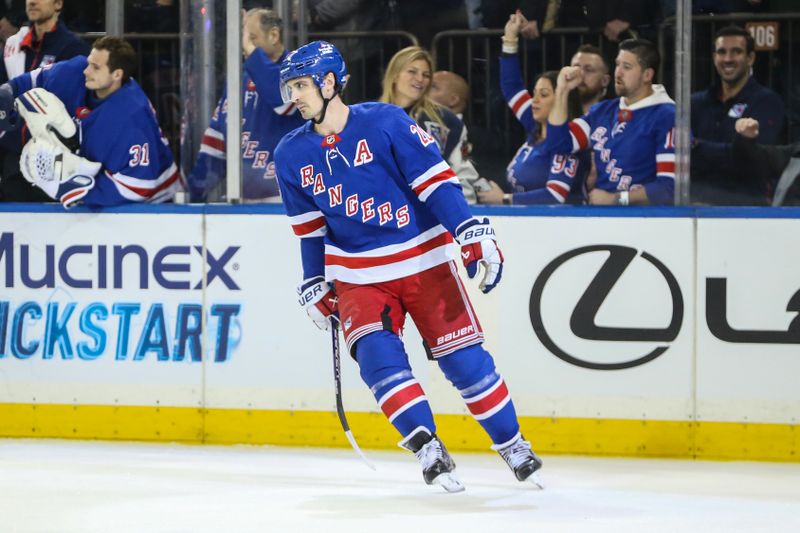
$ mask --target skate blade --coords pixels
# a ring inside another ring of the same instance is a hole
[[[441,474],[432,480],[432,484],[436,484],[442,486],[448,493],[455,493],[464,491],[466,486],[452,473],[446,473]]]
[[[538,472],[534,472],[525,480],[537,486],[540,490],[545,490],[545,485]]]

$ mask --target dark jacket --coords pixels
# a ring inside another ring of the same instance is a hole
[[[784,126],[785,116],[783,100],[778,94],[758,83],[751,77],[739,93],[725,102],[719,101],[720,84],[715,84],[707,90],[692,94],[691,113],[691,126],[695,144],[692,151],[691,172],[693,187],[697,184],[697,194],[692,193],[696,200],[709,203],[752,203],[751,198],[764,198],[763,182],[752,179],[754,172],[746,166],[738,165],[734,158],[733,143],[735,135],[735,123],[738,118],[749,117],[758,120],[760,125],[759,144],[776,144],[781,138]]]
[[[34,40],[34,32],[33,28],[22,40],[21,48],[25,55],[25,73],[36,68],[81,55],[88,56],[90,49],[89,45],[67,29],[63,22],[59,21],[51,31],[47,32],[39,40]],[[0,67],[0,84],[8,81],[9,77],[6,71],[6,66],[4,61]]]

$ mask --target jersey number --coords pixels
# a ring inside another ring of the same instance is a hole
[[[569,157],[562,155],[555,155],[553,161],[551,168],[551,173],[556,174],[563,172],[570,178],[574,178],[577,171],[578,160],[573,157]]]
[[[411,132],[416,134],[419,138],[423,146],[427,146],[435,142],[434,138],[430,135],[422,128],[421,128],[416,124],[412,124],[410,127]]]
[[[149,143],[146,143],[142,145],[133,145],[129,150],[129,154],[131,154],[131,158],[128,165],[132,167],[137,166],[149,166]]]

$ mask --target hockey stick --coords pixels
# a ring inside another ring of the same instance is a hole
[[[375,466],[366,457],[358,445],[351,431],[345,415],[342,398],[341,383],[340,349],[339,340],[339,329],[337,319],[332,317],[330,320],[331,328],[332,349],[333,359],[333,366],[335,385],[336,406],[337,412],[341,425],[350,444],[355,451],[371,470],[376,470]]]

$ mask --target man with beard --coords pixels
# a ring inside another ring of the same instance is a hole
[[[599,48],[590,44],[585,44],[580,46],[572,57],[570,65],[574,67],[580,67],[583,73],[582,80],[577,89],[584,115],[590,108],[606,96],[610,80],[609,69]]]
[[[691,123],[694,140],[691,162],[692,196],[694,201],[726,205],[767,204],[769,190],[763,182],[752,179],[753,169],[748,166],[737,165],[732,148],[736,132],[734,123],[741,118],[754,118],[761,125],[757,140],[759,144],[774,145],[779,141],[783,129],[785,116],[783,101],[779,95],[755,81],[752,75],[752,67],[755,60],[754,41],[750,33],[741,27],[731,26],[719,31],[715,39],[713,61],[720,80],[708,89],[692,95],[691,114]]]
[[[675,165],[674,142],[675,105],[662,86],[653,83],[660,61],[657,49],[651,42],[641,39],[630,39],[620,43],[615,70],[615,89],[619,97],[601,102],[580,118],[568,122],[568,94],[583,83],[584,72],[580,66],[564,67],[559,74],[555,91],[555,101],[549,116],[545,142],[557,153],[570,153],[592,148],[597,172],[597,184],[589,194],[589,203],[595,205],[626,205],[671,204],[674,200],[674,175]]]

